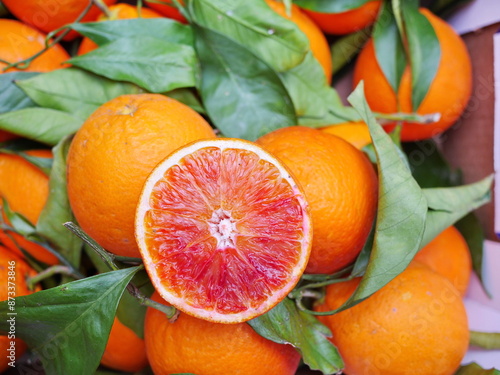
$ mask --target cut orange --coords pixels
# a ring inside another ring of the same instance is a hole
[[[243,322],[265,313],[285,298],[299,280],[309,259],[312,235],[310,215],[303,191],[286,168],[276,158],[253,143],[237,139],[221,139],[196,141],[173,152],[152,171],[145,184],[137,207],[135,228],[137,241],[145,266],[156,289],[166,301],[187,314],[210,321],[224,323]]]

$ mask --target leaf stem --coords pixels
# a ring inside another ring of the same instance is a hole
[[[135,298],[138,300],[141,305],[154,308],[166,314],[171,322],[175,321],[178,315],[178,311],[172,306],[168,306],[155,301],[145,296],[133,283],[129,283],[127,287],[127,291]]]
[[[92,0],[93,3],[104,13],[106,18],[108,18],[108,19],[112,17],[112,14],[106,4],[103,0]]]
[[[384,123],[398,121],[402,121],[423,124],[430,124],[439,121],[441,117],[441,113],[434,113],[422,115],[415,113],[393,113],[389,114],[374,112],[375,117],[380,120],[381,123]]]
[[[471,346],[474,346],[489,350],[496,350],[500,349],[500,333],[481,332],[475,331],[470,331],[470,339],[469,341]]]
[[[56,265],[48,268],[44,270],[36,275],[32,277],[27,277],[27,283],[29,290],[33,290],[36,284],[56,274],[60,274],[64,275],[69,276],[75,279],[81,279],[82,275],[76,273],[69,267],[61,265]]]

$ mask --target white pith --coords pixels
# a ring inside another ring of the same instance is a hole
[[[288,171],[276,158],[253,143],[236,139],[212,139],[204,141],[197,141],[178,150],[171,154],[158,165],[150,174],[143,188],[136,212],[136,239],[147,271],[156,289],[165,300],[174,306],[187,313],[200,318],[223,323],[235,323],[247,320],[262,314],[280,302],[296,284],[301,276],[308,260],[308,256],[303,258],[290,272],[290,277],[287,283],[277,292],[272,295],[258,308],[249,308],[245,312],[243,317],[241,313],[231,314],[225,314],[188,305],[184,299],[170,293],[162,286],[152,258],[147,250],[144,221],[145,216],[151,208],[149,201],[151,192],[158,181],[162,179],[167,170],[180,163],[182,159],[198,150],[206,148],[231,149],[240,149],[253,152],[258,155],[260,159],[267,161],[277,168],[282,178],[288,182],[303,210],[304,226],[304,235],[301,242],[302,249],[309,249],[312,238],[312,230],[308,206],[303,193]],[[214,211],[209,222],[210,233],[218,242],[218,248],[226,248],[234,246],[237,233],[235,222],[230,213],[221,209]]]

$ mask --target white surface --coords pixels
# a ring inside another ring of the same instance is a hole
[[[473,31],[500,21],[500,0],[475,0],[462,8],[450,17],[447,20],[460,35],[468,32]]]

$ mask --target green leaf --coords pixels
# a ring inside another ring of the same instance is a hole
[[[475,183],[455,187],[441,188],[430,188],[422,189],[429,208],[427,214],[425,231],[422,239],[421,248],[427,244],[440,233],[445,229],[475,209],[490,201],[491,197],[491,187],[493,180],[493,176],[489,176]]]
[[[64,112],[52,109],[44,108],[27,108],[0,114],[0,129],[8,131],[39,142],[47,144],[52,146],[57,144],[61,139],[70,134],[76,132],[82,124],[82,120]]]
[[[6,73],[0,74],[0,113],[8,112],[30,107],[33,107],[37,105],[15,84],[25,79],[33,77],[39,74],[34,72],[14,72],[12,73]]]
[[[265,314],[253,319],[248,322],[257,333],[270,340],[283,344],[287,343],[292,345],[301,353],[303,361],[313,370],[319,370],[326,374],[334,374],[345,366],[336,348],[327,338],[332,336],[330,331],[327,327],[320,323],[318,319],[312,315],[298,309],[295,303],[291,300],[287,298]]]
[[[309,51],[304,62],[294,68],[280,74],[281,79],[292,100],[298,120],[299,125],[315,127],[325,126],[348,121],[354,121],[359,120],[359,116],[352,108],[344,106],[341,101],[340,97],[336,91],[328,85],[322,67]]]
[[[68,283],[58,287],[42,291],[29,295],[15,298],[15,307],[10,306],[7,301],[0,302],[0,315],[15,319],[17,337],[22,338],[41,360],[47,375],[70,374],[94,374],[104,350],[113,321],[119,300],[125,288],[133,276],[141,267],[135,267],[107,273]],[[0,331],[5,332],[9,331],[9,321],[3,318],[0,322]],[[17,315],[7,315],[13,312]]]
[[[341,37],[334,42],[331,46],[332,66],[332,73],[334,77],[340,70],[348,65],[357,55],[369,39],[371,34],[371,28],[365,28]]]
[[[307,38],[294,23],[277,14],[262,0],[249,1],[245,0],[199,0],[189,2],[188,7],[189,12],[193,17],[195,23],[232,39],[237,43],[244,46],[278,72],[283,72],[301,63],[309,50],[309,43]],[[241,60],[240,65],[248,65],[248,63]]]
[[[138,18],[134,19],[78,23],[67,25],[72,29],[89,38],[99,45],[101,45],[124,38],[147,37],[152,37],[176,44],[193,45],[193,35],[190,27],[168,18],[159,18],[149,19]]]
[[[407,63],[404,48],[396,19],[391,6],[390,2],[385,2],[382,7],[380,16],[374,26],[373,31],[373,40],[377,61],[386,78],[390,84],[394,92],[398,92],[399,87],[402,75]]]
[[[205,114],[205,109],[201,103],[199,99],[193,91],[192,89],[186,88],[180,88],[165,93],[163,94],[179,101],[184,104],[187,105],[199,113]]]
[[[475,214],[471,212],[455,223],[455,227],[460,231],[466,241],[471,254],[472,262],[472,267],[480,282],[486,294],[492,299],[492,296],[485,284],[483,273],[483,254],[485,237],[483,228],[479,220]]]
[[[490,332],[486,332],[470,331],[470,345],[473,346],[478,347],[489,350],[500,350],[500,333]]]
[[[419,249],[421,240],[424,232],[427,209],[427,204],[424,194],[412,176],[405,162],[400,156],[398,149],[389,136],[375,120],[363,95],[363,83],[361,83],[349,97],[349,101],[368,125],[377,157],[377,163],[379,175],[379,201],[374,241],[369,262],[364,275],[356,291],[346,303],[336,311],[343,310],[365,299],[385,285],[405,269]]]
[[[489,370],[484,369],[476,363],[471,363],[464,366],[461,366],[454,375],[500,375],[500,370],[494,369],[487,369]]]
[[[355,9],[360,7],[369,2],[374,0],[334,0],[336,1],[328,0],[294,0],[295,4],[303,8],[311,10],[316,12],[327,13],[341,13]]]
[[[12,228],[18,233],[25,237],[27,237],[36,233],[36,227],[23,215],[12,210],[6,199],[1,196],[2,202],[0,206],[2,212],[6,217]],[[3,215],[0,215],[0,222],[4,223],[3,222]]]
[[[39,217],[36,227],[37,232],[48,240],[69,263],[77,268],[79,268],[82,245],[82,241],[65,228],[62,224],[66,222],[75,220],[69,203],[66,184],[66,157],[71,141],[71,137],[66,137],[59,142],[53,149],[53,153],[54,159],[49,181],[49,189],[50,193],[47,201]]]
[[[200,90],[204,105],[208,114],[217,128],[226,136],[254,140],[262,135],[275,129],[297,124],[293,106],[279,78],[271,68],[243,47],[222,35],[205,28],[196,26],[196,48],[202,64],[202,74]]]
[[[434,140],[425,140],[417,142],[407,142],[403,143],[403,149],[407,156],[413,176],[422,188],[440,187],[455,186],[461,184],[461,172],[452,168],[440,151],[438,146]]]
[[[69,63],[113,80],[131,82],[151,92],[160,93],[172,90],[181,87],[191,87],[196,85],[197,62],[194,50],[191,46],[174,43],[153,37],[141,36],[118,39],[88,53],[70,59]]]
[[[412,75],[412,108],[416,112],[424,99],[435,76],[440,63],[441,51],[440,44],[434,29],[425,16],[420,13],[418,9],[420,3],[416,0],[411,1],[406,1],[402,3],[402,13],[405,25],[406,33],[409,49],[409,58]]]
[[[106,102],[118,96],[125,94],[135,94],[143,91],[138,87],[130,83],[113,81],[96,75],[86,71],[74,68],[65,68],[39,75],[33,78],[18,82],[19,87],[35,102],[42,107],[50,108],[70,113],[74,116],[84,120],[100,106]]]

